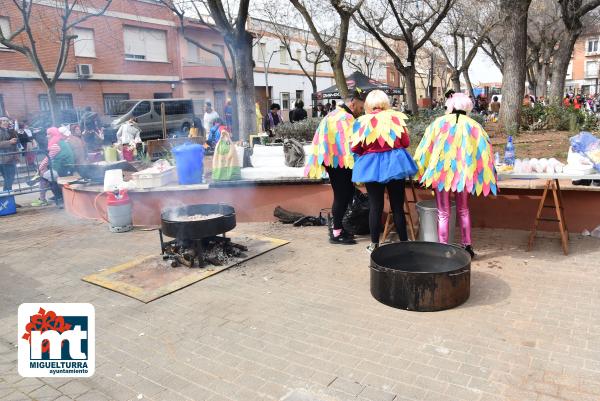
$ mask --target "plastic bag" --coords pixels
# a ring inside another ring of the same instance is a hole
[[[369,234],[369,203],[368,194],[364,193],[357,189],[355,191],[352,202],[344,215],[342,222],[343,228],[349,233],[357,235],[364,235]]]
[[[220,139],[215,148],[215,152],[213,158],[213,164],[212,177],[213,181],[226,180],[237,180],[241,179],[241,169],[237,154],[235,143],[232,143],[229,133],[223,129]]]
[[[573,151],[585,156],[587,158],[593,163],[596,170],[600,171],[600,139],[597,138],[589,132],[584,131],[579,134],[570,138],[571,148],[572,146]]]

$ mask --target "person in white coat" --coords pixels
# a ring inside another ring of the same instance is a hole
[[[142,142],[140,136],[141,131],[138,126],[134,118],[132,118],[120,126],[116,136],[118,145],[130,145],[135,146],[135,144]]]

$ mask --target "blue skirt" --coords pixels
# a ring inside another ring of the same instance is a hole
[[[359,157],[355,162],[352,177],[352,181],[361,183],[372,182],[386,183],[393,180],[400,180],[415,175],[418,169],[413,159],[408,152],[403,148],[388,151],[375,153],[368,153]]]

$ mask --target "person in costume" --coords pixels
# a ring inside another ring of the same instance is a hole
[[[370,209],[369,214],[369,223],[371,242],[367,249],[370,253],[379,246],[379,241],[382,225],[382,216],[384,205],[384,193],[387,188],[394,221],[400,240],[404,242],[408,240],[404,211],[405,179],[415,174],[417,170],[416,164],[406,149],[409,145],[410,141],[405,122],[408,116],[391,108],[388,96],[382,90],[374,90],[367,95],[365,103],[366,114],[358,118],[353,125],[352,150],[358,157],[355,163],[352,175],[352,182],[364,183],[368,192]]]
[[[413,156],[419,169],[417,177],[423,185],[434,189],[438,211],[438,238],[441,243],[448,243],[450,204],[450,193],[455,192],[456,208],[460,223],[463,246],[474,258],[471,236],[471,227],[468,200],[469,194],[488,196],[497,193],[497,176],[494,164],[492,147],[488,135],[481,125],[467,115],[473,106],[471,100],[463,93],[454,93],[446,101],[446,115],[438,118],[428,126]]]
[[[260,107],[259,102],[255,102],[256,116],[256,123],[257,133],[258,133],[262,132],[263,120],[263,118]]]
[[[353,125],[355,118],[362,114],[366,95],[360,88],[356,88],[347,99],[332,112],[322,119],[316,131],[312,143],[312,147],[308,154],[308,161],[304,174],[310,178],[323,178],[327,171],[333,192],[333,202],[332,206],[333,224],[330,231],[329,241],[334,244],[356,244],[352,235],[343,230],[342,220],[347,208],[352,200],[354,192],[354,186],[352,182],[352,170],[354,163],[354,158],[350,149],[350,143]]]

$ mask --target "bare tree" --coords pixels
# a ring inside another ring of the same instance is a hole
[[[527,47],[527,25],[528,9],[532,0],[499,0],[501,16],[505,39],[502,87],[502,100],[500,114],[502,124],[510,132],[517,132],[519,128],[522,104],[525,87]]]
[[[550,77],[551,65],[561,37],[564,33],[564,25],[561,20],[560,11],[555,0],[533,0],[529,10],[528,47],[527,70],[528,81],[536,96],[547,97],[547,83]]]
[[[255,94],[253,73],[254,65],[252,54],[253,36],[247,29],[247,23],[249,16],[249,8],[250,0],[238,0],[237,5],[237,11],[233,15],[231,11],[235,6],[225,1],[225,5],[222,0],[204,0],[211,17],[214,21],[216,28],[223,36],[226,45],[229,49],[233,64],[235,91],[235,107],[237,111],[240,138],[245,139],[257,131],[256,122]]]
[[[446,62],[440,54],[436,53],[434,57],[433,72],[433,76],[438,78],[441,86],[441,93],[445,93],[451,85],[451,74]]]
[[[498,22],[496,9],[488,9],[486,13],[484,8],[480,7],[474,13],[472,4],[462,1],[457,1],[453,9],[448,13],[448,17],[437,35],[433,35],[429,40],[438,50],[444,58],[450,71],[450,79],[454,90],[460,93],[460,76],[464,76],[470,95],[474,95],[469,73],[469,69],[480,47],[489,33]],[[478,29],[472,29],[471,26],[478,26]]]
[[[175,14],[179,22],[179,30],[184,39],[194,45],[198,48],[216,57],[221,65],[224,74],[225,80],[230,89],[230,92],[233,93],[232,100],[234,106],[232,131],[235,136],[239,133],[239,121],[237,105],[236,84],[236,76],[233,72],[232,65],[234,60],[232,46],[226,45],[231,62],[229,63],[224,54],[204,44],[190,33],[187,25],[197,21],[205,27],[220,35],[220,33],[215,26],[207,21],[199,6],[196,2],[188,2],[184,3],[171,0],[158,0]],[[187,10],[193,11],[194,18],[188,21],[186,13]],[[203,127],[207,132],[211,127]]]
[[[322,29],[319,29],[315,23],[314,16],[324,12],[323,7],[324,3],[314,3],[310,4],[307,0],[289,0],[300,13],[306,22],[313,37],[329,61],[332,69],[337,87],[341,96],[344,98],[349,94],[343,67],[344,60],[344,56],[346,52],[351,18],[361,6],[364,0],[359,0],[355,3],[345,2],[341,0],[330,0],[326,3],[332,7],[339,21],[339,25],[336,30],[335,40],[329,41],[322,33]],[[312,7],[319,7],[318,12]]]
[[[505,38],[501,31],[500,27],[496,29],[493,29],[485,36],[481,46],[481,48],[485,54],[489,57],[500,71],[503,71],[504,65],[504,40]]]
[[[324,52],[321,48],[312,44],[310,38],[310,32],[304,26],[297,28],[290,26],[286,22],[298,20],[299,15],[288,9],[282,9],[281,4],[273,4],[264,10],[267,17],[270,23],[265,29],[276,35],[292,61],[296,63],[310,82],[313,94],[318,91],[317,78],[320,65],[328,62]],[[328,37],[326,33],[322,33],[325,42],[329,42],[333,39]],[[294,51],[294,49],[301,53],[300,57]]]
[[[364,31],[363,34],[358,42],[350,42],[348,47],[349,49],[345,56],[346,62],[356,70],[362,73],[368,77],[373,78],[374,71],[377,65],[381,63],[386,51],[378,47],[374,46],[373,40]]]
[[[73,33],[73,29],[91,18],[103,15],[111,4],[113,0],[103,0],[101,8],[97,8],[90,2],[83,0],[56,0],[57,18],[52,21],[56,26],[56,30],[43,30],[43,35],[57,35],[51,39],[59,41],[59,50],[55,57],[55,64],[53,70],[47,68],[42,61],[42,56],[47,49],[39,49],[37,41],[41,39],[39,34],[32,29],[32,24],[38,24],[43,17],[44,7],[34,6],[35,2],[30,0],[11,0],[18,11],[21,19],[19,27],[9,34],[4,34],[0,29],[0,43],[6,47],[22,54],[29,60],[47,89],[49,106],[53,124],[57,123],[57,112],[59,108],[56,93],[56,84],[60,78],[68,62],[71,44],[78,37]]]
[[[373,35],[392,59],[395,67],[405,77],[407,99],[409,109],[416,111],[418,107],[417,102],[415,77],[417,52],[426,44],[431,36],[447,15],[455,0],[430,0],[426,1],[410,0],[377,0],[358,11],[358,17],[354,21],[363,29]],[[393,42],[400,42],[405,46],[406,57],[398,51],[399,47],[393,45]]]
[[[553,57],[552,68],[552,73],[550,93],[550,101],[555,104],[559,104],[563,96],[565,83],[565,79],[572,52],[576,41],[582,32],[584,27],[584,17],[600,5],[600,0],[557,0],[560,7],[562,20],[565,28],[565,33],[561,35],[558,47]]]

